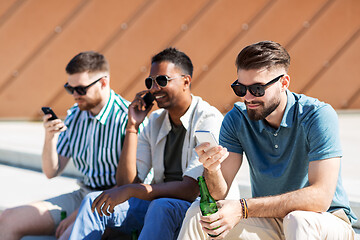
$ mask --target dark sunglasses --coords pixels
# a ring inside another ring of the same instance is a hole
[[[107,76],[104,76],[96,80],[87,86],[78,86],[74,87],[70,86],[67,82],[64,86],[65,90],[70,94],[72,95],[74,92],[75,91],[80,95],[86,95],[87,91],[87,89],[99,81],[103,78]]]
[[[261,97],[264,96],[266,88],[273,84],[283,77],[285,75],[283,74],[277,77],[265,84],[264,85],[260,84],[255,84],[247,86],[240,83],[239,83],[237,79],[231,86],[235,94],[240,97],[244,97],[246,95],[247,89],[253,96],[257,97]]]
[[[160,87],[166,87],[168,83],[168,81],[181,77],[183,77],[186,75],[183,75],[171,78],[169,76],[165,75],[159,75],[155,77],[155,80],[153,77],[149,77],[145,79],[145,84],[147,88],[147,89],[151,89],[153,85],[153,82],[156,81],[157,85]]]

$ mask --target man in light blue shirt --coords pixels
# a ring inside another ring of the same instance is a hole
[[[225,116],[220,133],[220,145],[205,152],[206,144],[195,148],[205,169],[204,174],[210,191],[213,197],[218,200],[219,211],[211,216],[199,217],[198,205],[194,204],[189,210],[183,224],[179,239],[206,239],[206,234],[217,235],[221,238],[230,239],[353,239],[354,233],[350,223],[357,219],[350,208],[348,199],[343,187],[340,173],[342,152],[339,139],[337,114],[331,106],[316,99],[288,91],[290,77],[287,73],[290,62],[290,56],[280,44],[268,40],[250,45],[240,52],[236,61],[238,78],[231,86],[235,93],[244,101],[235,104],[234,108]],[[251,180],[252,198],[236,200],[223,200],[242,162],[244,152],[248,160]],[[198,220],[201,220],[202,231]]]

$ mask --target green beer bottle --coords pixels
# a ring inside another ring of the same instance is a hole
[[[64,220],[67,216],[67,215],[66,211],[61,211],[61,220]]]
[[[198,182],[200,189],[200,197],[201,195],[200,204],[200,209],[203,216],[207,216],[217,212],[218,210],[217,205],[215,200],[210,194],[206,184],[205,180],[203,176],[199,176],[198,178]],[[214,237],[219,236],[217,235],[213,235],[209,234],[209,236]]]

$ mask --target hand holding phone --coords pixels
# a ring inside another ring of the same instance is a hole
[[[143,99],[145,103],[145,109],[148,109],[152,104],[155,99],[154,95],[149,92],[145,94],[143,98]]]
[[[209,148],[204,151],[206,151],[211,148],[219,145],[214,135],[209,131],[197,130],[199,131],[195,131],[195,136],[199,144],[206,143],[204,142],[209,142],[210,144]]]
[[[46,116],[46,114],[51,114],[51,116],[48,120],[48,121],[52,121],[53,120],[58,119],[58,118],[51,108],[49,107],[43,107],[41,108],[43,112]]]

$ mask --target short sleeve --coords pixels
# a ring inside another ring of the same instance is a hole
[[[241,122],[241,117],[234,107],[229,113],[227,113],[223,120],[220,132],[219,142],[221,146],[225,147],[229,152],[240,153],[238,154],[243,154],[243,148],[241,144],[239,136],[240,132]]]
[[[338,118],[336,112],[330,105],[326,104],[315,111],[313,113],[306,122],[307,126],[307,131],[309,151],[309,161],[319,160],[337,157],[341,157],[342,153],[340,141],[339,130]]]

